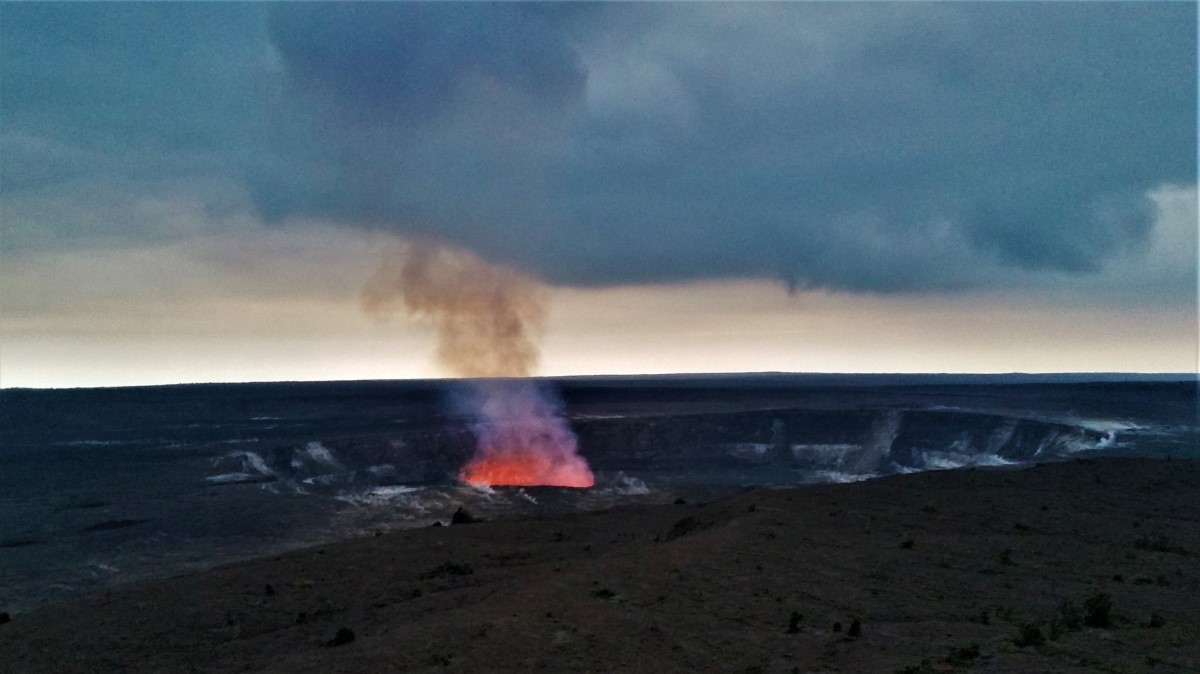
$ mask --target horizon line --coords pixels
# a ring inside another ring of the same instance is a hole
[[[568,381],[614,379],[644,379],[744,377],[836,377],[858,378],[879,377],[903,377],[926,378],[931,377],[988,379],[992,378],[1071,379],[1073,383],[1104,383],[1118,379],[1125,381],[1153,380],[1158,381],[1200,380],[1199,372],[1086,371],[1030,372],[1018,371],[996,372],[853,372],[768,370],[770,371],[619,373],[540,375],[495,377],[465,377],[447,376],[441,377],[342,379],[282,379],[278,380],[204,381],[86,386],[0,386],[0,391],[16,391],[25,390],[48,391],[151,388],[159,387],[308,384],[348,384],[373,382],[420,383],[428,384],[458,382],[501,380],[515,380]]]

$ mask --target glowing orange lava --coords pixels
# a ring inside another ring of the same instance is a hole
[[[555,486],[581,488],[589,488],[595,484],[594,475],[583,459],[577,456],[547,456],[543,453],[508,449],[490,452],[471,461],[460,471],[460,479],[471,484],[494,486]]]

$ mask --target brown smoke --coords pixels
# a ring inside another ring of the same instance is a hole
[[[389,253],[363,289],[364,308],[375,315],[386,315],[400,301],[408,314],[434,323],[439,334],[438,362],[453,374],[473,378],[528,377],[538,364],[537,341],[544,322],[547,291],[538,281],[510,267],[487,262],[469,251],[431,243],[409,242]],[[595,479],[585,459],[577,453],[577,440],[549,390],[528,379],[495,381],[476,381],[455,400],[454,407],[470,416],[477,443],[474,456],[459,472],[459,479],[474,485],[548,485],[582,488],[593,487]]]
[[[368,313],[385,316],[401,302],[407,314],[430,321],[438,331],[438,363],[451,373],[466,377],[521,377],[531,375],[538,365],[539,354],[536,340],[543,327],[546,311],[546,288],[536,280],[510,267],[485,261],[470,251],[427,242],[407,242],[388,254],[363,289],[363,304]]]

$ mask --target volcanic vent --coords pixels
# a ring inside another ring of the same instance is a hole
[[[542,329],[546,311],[547,288],[539,282],[512,268],[488,262],[468,251],[434,244],[409,242],[389,254],[369,280],[363,293],[364,307],[373,314],[385,314],[400,305],[408,315],[431,322],[438,332],[438,364],[453,374],[470,379],[464,392],[454,397],[455,411],[469,416],[476,443],[474,455],[458,473],[461,480],[478,485],[591,487],[596,480],[586,461],[577,453],[577,439],[564,418],[551,390],[527,378],[535,371],[540,353],[536,341]]]

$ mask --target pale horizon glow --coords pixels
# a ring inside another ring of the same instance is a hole
[[[879,294],[813,290],[789,294],[779,281],[743,280],[553,290],[538,376],[764,372],[893,373],[1196,373],[1200,367],[1200,332],[1195,304],[1185,295],[1172,302],[1142,300],[1140,291],[1195,275],[1196,189],[1167,187],[1155,193],[1161,211],[1151,243],[1070,284],[1055,277],[983,291]],[[392,239],[315,222],[297,223],[285,231],[248,222],[238,231],[156,246],[24,255],[0,270],[0,387],[80,387],[222,382],[436,379],[448,377],[434,366],[434,336],[428,325],[398,316],[384,322],[362,311],[360,289]]]
[[[769,372],[842,373],[1065,373],[1080,372],[1187,373],[1196,371],[1196,341],[1188,326],[1194,318],[1154,309],[1116,311],[1102,307],[1031,306],[1022,296],[984,297],[969,294],[931,301],[899,296],[865,296],[820,292],[786,293],[777,283],[745,281],[674,286],[556,291],[538,376]],[[44,388],[222,382],[381,380],[449,378],[433,366],[434,339],[425,325],[404,319],[382,323],[364,315],[352,298],[289,303],[215,302],[200,305],[196,314],[208,329],[181,327],[156,311],[170,307],[142,307],[133,326],[107,326],[106,334],[24,339],[7,334],[3,344],[2,386]]]

